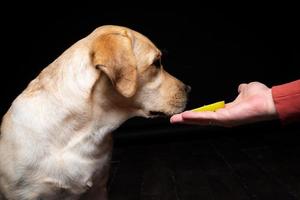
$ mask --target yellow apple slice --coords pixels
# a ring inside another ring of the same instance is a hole
[[[224,108],[225,106],[225,101],[221,101],[207,105],[205,105],[201,107],[191,110],[195,112],[211,111],[216,111],[217,109]]]

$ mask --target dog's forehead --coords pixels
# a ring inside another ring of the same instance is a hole
[[[146,66],[151,64],[155,59],[161,56],[161,52],[150,39],[138,32],[131,30],[132,33],[134,37],[133,45],[134,47],[134,51],[137,59],[138,65],[142,66]]]
[[[142,34],[136,31],[126,27],[110,25],[105,25],[107,26],[102,26],[94,30],[92,34],[89,36],[92,38],[97,38],[97,36],[104,34],[110,33],[114,33],[127,34],[131,37],[133,50],[137,60],[137,65],[140,66],[146,66],[151,64],[156,58],[161,56],[161,52],[160,51],[156,46],[149,38]]]
[[[123,34],[124,32],[128,33],[133,36],[133,43],[136,44],[140,45],[149,50],[151,50],[155,52],[153,53],[161,54],[160,50],[156,47],[156,46],[149,38],[142,34],[136,31],[126,27],[120,26],[110,25],[107,25],[99,27],[92,32],[89,36],[89,37],[94,38],[98,37],[99,35],[109,33],[118,33]]]
[[[156,46],[154,44],[149,38],[142,34],[133,30],[130,31],[133,33],[133,34],[136,40],[140,41],[141,42],[148,45],[153,48],[153,49],[158,50]]]

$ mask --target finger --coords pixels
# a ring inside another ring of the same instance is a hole
[[[183,119],[181,114],[175,114],[177,115],[173,115],[170,119],[170,121],[172,124],[177,123],[187,124],[198,125],[205,125],[209,124],[208,122],[204,122],[192,120],[186,119],[188,120]]]
[[[205,126],[213,126],[220,125],[215,119],[215,118],[210,115],[214,113],[209,111],[205,112],[198,113],[194,112],[189,111],[182,113],[183,123],[188,124],[193,124]]]
[[[210,111],[200,112],[186,111],[181,114],[181,117],[184,119],[214,119],[215,117],[215,112]]]
[[[197,112],[187,111],[181,114],[183,115],[181,116],[184,122],[196,123],[202,125],[206,125],[217,124],[215,113],[216,112],[209,112],[211,111],[203,112]]]
[[[232,127],[234,124],[234,120],[230,119],[230,115],[227,109],[225,108],[223,109],[219,109],[215,112],[208,111],[204,112],[197,112],[187,111],[183,113],[182,114],[181,118],[182,116],[183,122],[181,123],[186,123],[202,125],[207,125],[211,126],[214,125],[228,127]]]
[[[240,84],[238,88],[238,91],[240,94],[243,90],[244,92],[245,87],[246,89],[247,84],[245,83],[241,83],[243,84]]]
[[[178,123],[183,122],[183,119],[181,114],[177,114],[173,115],[170,119],[170,123]]]

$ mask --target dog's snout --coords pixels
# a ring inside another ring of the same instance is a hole
[[[185,85],[185,89],[184,87],[186,93],[189,93],[191,90],[191,86],[187,85]]]

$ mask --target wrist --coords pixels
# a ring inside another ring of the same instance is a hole
[[[270,87],[267,92],[267,114],[271,120],[273,119],[277,119],[278,117],[278,115],[274,101],[272,93],[272,89]]]

